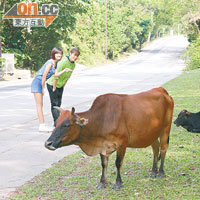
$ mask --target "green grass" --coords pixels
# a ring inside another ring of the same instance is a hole
[[[170,143],[165,162],[165,171],[166,177],[162,179],[151,179],[149,176],[152,166],[152,152],[151,147],[140,149],[128,149],[124,161],[122,168],[123,187],[119,190],[112,189],[116,178],[116,169],[114,164],[115,160],[115,153],[110,157],[107,175],[107,187],[104,189],[97,190],[96,186],[99,182],[101,175],[101,166],[99,156],[91,157],[87,157],[84,153],[80,152],[68,156],[59,162],[54,164],[53,167],[47,170],[18,189],[9,199],[32,200],[89,200],[99,200],[103,199],[116,200],[123,200],[127,199],[131,200],[138,199],[144,200],[165,199],[169,200],[184,199],[200,199],[200,134],[189,133],[184,129],[173,124],[171,131]],[[187,109],[192,112],[196,112],[200,110],[200,70],[193,70],[195,71],[185,72],[180,76],[164,85],[175,102],[173,120],[175,120],[179,112],[183,109]]]

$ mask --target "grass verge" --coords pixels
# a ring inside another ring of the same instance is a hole
[[[170,143],[165,162],[165,168],[166,178],[160,179],[150,179],[149,176],[153,160],[151,147],[140,149],[127,149],[127,151],[122,169],[123,188],[117,191],[112,188],[116,178],[116,169],[114,164],[115,160],[115,153],[110,157],[107,175],[108,182],[106,189],[97,190],[96,186],[100,180],[101,172],[100,156],[88,157],[81,152],[70,155],[55,164],[50,168],[21,187],[10,197],[10,200],[14,200],[18,199],[23,200],[93,200],[107,199],[112,200],[139,199],[143,200],[148,199],[165,199],[169,200],[182,199],[200,199],[200,134],[190,133],[180,127],[176,127],[173,123],[171,131]],[[196,112],[200,110],[200,70],[193,70],[195,71],[185,72],[180,76],[164,85],[175,102],[175,106],[173,119],[174,121],[178,114],[182,109],[187,109],[192,112]]]

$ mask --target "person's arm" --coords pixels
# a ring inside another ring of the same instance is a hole
[[[53,93],[56,89],[57,81],[57,79],[54,79],[53,84]]]
[[[62,71],[58,72],[57,68],[56,71],[54,75],[56,77],[57,77],[61,75],[65,72],[73,71],[71,69],[67,68],[63,69]]]
[[[71,76],[73,72],[74,68],[70,71],[72,71],[70,75],[66,81],[65,82],[63,86],[63,89],[65,87],[67,82]],[[74,65],[74,67],[75,67],[75,66]]]
[[[48,63],[43,74],[42,79],[42,93],[44,96],[44,88],[47,75],[49,72],[51,68],[51,62],[49,65]]]

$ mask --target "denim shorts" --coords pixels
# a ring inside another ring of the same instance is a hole
[[[41,79],[38,79],[36,76],[32,82],[31,87],[31,92],[34,93],[41,93],[42,95],[42,86]]]

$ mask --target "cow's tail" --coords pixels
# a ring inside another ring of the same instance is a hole
[[[161,158],[161,153],[159,151],[158,162]],[[168,135],[167,143],[169,146],[169,137]]]

